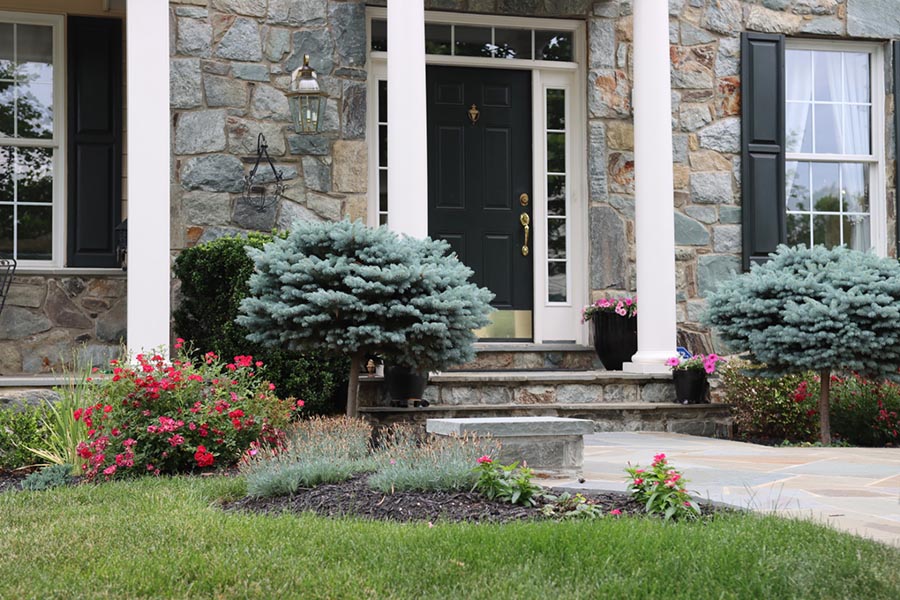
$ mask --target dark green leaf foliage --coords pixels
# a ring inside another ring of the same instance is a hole
[[[30,474],[22,481],[21,485],[22,489],[32,491],[41,491],[58,487],[68,485],[72,482],[72,478],[70,474],[72,470],[72,465],[57,465],[48,466],[40,470]]]
[[[843,248],[827,249],[821,246],[810,248],[781,246],[768,263],[754,266],[750,272],[725,282],[708,299],[707,324],[713,326],[732,351],[748,354],[750,359],[775,372],[820,371],[824,369],[848,370],[875,375],[895,374],[900,363],[900,265],[897,261]]]
[[[474,330],[487,324],[492,293],[468,281],[472,272],[450,253],[447,242],[400,237],[385,228],[370,228],[347,220],[337,223],[296,223],[293,231],[284,239],[275,239],[260,250],[248,249],[257,269],[250,279],[251,296],[242,302],[238,322],[252,331],[248,339],[261,344],[334,356],[356,355],[362,352],[381,355],[395,364],[430,371],[474,359]]]
[[[282,397],[291,396],[305,400],[305,410],[313,414],[339,411],[342,398],[337,389],[346,381],[347,366],[345,360],[290,352],[253,343],[245,339],[249,331],[234,322],[240,303],[249,293],[247,281],[253,271],[253,264],[244,247],[261,248],[273,236],[251,232],[246,238],[222,238],[184,250],[175,261],[174,272],[181,281],[181,301],[174,313],[175,328],[178,334],[190,343],[198,354],[211,351],[228,358],[238,355],[251,355],[265,364],[260,376],[276,384],[277,393]]]
[[[39,460],[25,447],[40,448],[46,448],[45,435],[42,422],[43,418],[43,409],[38,406],[26,406],[20,410],[5,408],[0,410],[0,469],[14,469],[35,464]]]

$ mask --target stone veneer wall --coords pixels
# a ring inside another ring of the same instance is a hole
[[[11,285],[8,300],[0,316],[0,374],[5,375],[49,373],[64,364],[71,364],[73,357],[77,357],[80,363],[105,364],[119,354],[125,336],[126,320],[126,280],[123,272],[102,276],[63,276],[17,275]]]
[[[365,219],[367,175],[365,131],[366,121],[366,44],[364,3],[358,0],[175,0],[171,1],[171,98],[173,129],[172,241],[174,250],[240,231],[288,228],[294,220],[337,220],[345,216]],[[329,98],[319,135],[296,135],[293,130],[287,97],[291,71],[299,66],[307,53]],[[253,166],[259,132],[267,138],[271,158],[284,173],[287,185],[283,201],[261,213],[239,199],[243,177]]]

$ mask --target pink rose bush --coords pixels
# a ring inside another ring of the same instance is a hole
[[[112,376],[104,379],[95,377],[87,391],[96,402],[84,409],[75,410],[74,417],[87,427],[88,439],[78,446],[82,472],[88,480],[102,476],[107,479],[140,473],[165,474],[234,465],[254,441],[277,444],[294,411],[302,407],[302,401],[278,399],[270,383],[256,376],[255,369],[263,365],[248,356],[236,356],[233,362],[225,362],[213,353],[208,353],[195,363],[182,353],[169,364],[161,355],[137,355],[135,364],[127,365],[111,361]]]
[[[686,481],[681,473],[669,466],[665,453],[655,455],[650,468],[630,467],[625,469],[629,476],[627,489],[636,499],[644,504],[646,512],[662,516],[667,520],[675,518],[697,518],[701,513],[699,506],[692,500],[685,487]]]

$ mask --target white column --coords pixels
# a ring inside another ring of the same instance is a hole
[[[132,353],[168,346],[170,324],[170,163],[169,50],[169,0],[128,0],[126,13],[127,29],[126,41],[127,107],[127,143],[128,169],[127,187],[128,215],[127,344]]]
[[[425,72],[424,20],[424,0],[392,0],[388,2],[387,31],[388,58],[387,71],[388,101],[388,200],[389,206],[388,225],[394,231],[421,238],[428,234],[427,191],[426,77]]]
[[[675,355],[676,341],[676,327],[674,237],[674,205],[668,3],[660,0],[635,0],[633,10],[634,87],[633,92],[634,125],[636,280],[639,310],[638,325],[638,351],[624,367],[627,372],[666,372],[665,359]]]

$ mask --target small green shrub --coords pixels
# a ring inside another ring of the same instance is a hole
[[[544,495],[544,500],[548,502],[540,509],[545,516],[560,519],[578,519],[589,520],[599,518],[604,516],[603,509],[580,493],[577,493],[573,495],[568,492],[564,492],[557,496],[549,495]],[[616,509],[614,516],[622,512]]]
[[[737,437],[749,441],[780,442],[786,440],[793,443],[814,441],[817,436],[817,385],[809,385],[813,378],[809,373],[794,374],[781,377],[763,377],[756,374],[757,370],[746,362],[731,360],[720,372],[725,403],[732,405]]]
[[[0,409],[0,469],[14,469],[35,464],[36,460],[34,453],[26,448],[46,449],[45,432],[43,428],[43,408],[39,406],[25,406],[21,410],[11,409]]]
[[[22,489],[30,491],[41,491],[57,487],[68,485],[73,481],[71,474],[73,470],[74,466],[69,464],[52,464],[38,471],[31,473],[22,481],[21,485]]]
[[[341,411],[343,398],[340,389],[347,379],[348,364],[346,360],[289,352],[252,343],[245,338],[249,331],[235,322],[240,303],[249,293],[248,281],[254,267],[244,247],[262,248],[274,236],[251,232],[246,238],[236,237],[221,238],[184,250],[175,261],[174,272],[181,281],[181,302],[174,312],[175,329],[199,355],[211,351],[221,356],[252,355],[264,363],[260,375],[274,383],[280,396],[304,399],[307,414],[327,414]]]
[[[348,479],[357,473],[371,470],[375,467],[371,452],[372,427],[360,420],[343,417],[315,417],[294,424],[286,434],[283,442],[273,445],[258,445],[247,452],[239,466],[241,473],[245,476],[249,496],[261,497],[287,495],[295,492],[302,487],[311,487],[324,483],[334,483]]]
[[[425,442],[418,445],[397,446],[381,450],[378,470],[369,477],[368,482],[371,487],[385,493],[414,490],[421,491],[458,491],[471,489],[477,479],[472,467],[478,456],[497,453],[498,445],[490,439],[470,436],[435,436]]]
[[[477,466],[474,470],[477,477],[473,488],[489,499],[527,506],[535,506],[542,494],[543,488],[531,481],[534,472],[526,467],[519,467],[517,462],[505,466],[494,462],[489,455],[484,455],[477,459]]]

